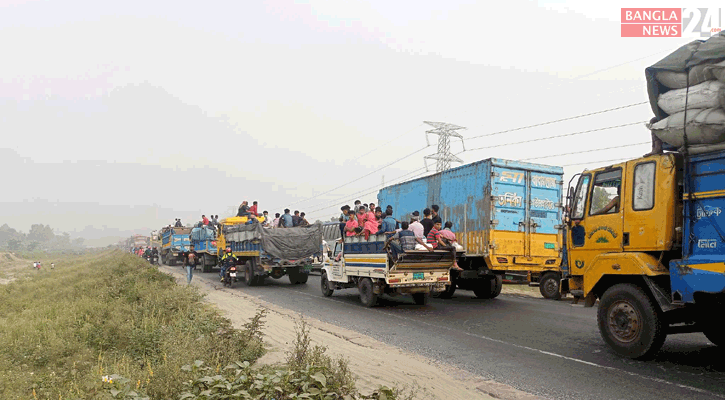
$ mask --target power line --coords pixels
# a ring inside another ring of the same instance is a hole
[[[424,124],[420,124],[415,127],[392,139],[388,141],[382,145],[375,148],[351,160],[351,161],[355,161],[375,151],[380,149],[398,139],[412,132],[416,129],[422,126]]]
[[[632,158],[630,157],[628,158],[622,158],[605,160],[593,161],[592,161],[577,163],[560,165],[563,167],[580,165],[593,164],[599,164],[603,163],[616,162],[629,160]]]
[[[641,143],[636,143],[624,145],[608,147],[607,148],[595,149],[574,152],[557,154],[520,159],[517,161],[525,161],[539,159],[548,158],[585,153],[601,151],[609,150],[613,149],[629,147],[640,145],[650,144],[652,142],[639,142]]]
[[[631,123],[589,130],[576,132],[565,134],[557,135],[541,138],[532,139],[523,141],[516,142],[506,143],[495,145],[484,146],[477,148],[466,150],[471,151],[494,148],[509,146],[534,142],[549,140],[558,138],[567,137],[613,129],[629,126],[640,124],[648,122],[649,121],[638,121]],[[462,152],[457,154],[461,154]]]
[[[598,111],[565,118],[536,124],[517,128],[480,135],[467,138],[467,140],[478,139],[476,138],[486,137],[527,129],[535,127],[543,126],[565,121],[572,120],[585,117],[604,113],[623,109],[636,106],[645,104],[649,104],[646,100],[645,102],[641,102],[613,108]]]
[[[375,189],[370,191],[366,193],[358,193],[357,196],[361,197],[369,195],[377,192],[382,188],[377,188]],[[319,212],[331,207],[332,206],[327,206],[329,207],[324,207],[310,212],[311,215],[317,215],[315,214],[311,214],[314,213]],[[423,171],[423,172],[412,177],[409,179],[411,180],[415,179],[428,173],[428,171]],[[419,169],[415,171],[419,171],[421,169]],[[402,178],[403,176],[399,177]],[[423,169],[425,168],[420,168]],[[405,174],[408,175],[410,174]]]
[[[400,158],[356,179],[353,179],[343,184],[332,189],[314,196],[312,196],[302,200],[288,204],[286,207],[288,207],[294,204],[298,204],[321,196],[330,193],[343,187],[347,186],[356,181],[367,177],[386,168],[399,162],[420,152],[430,146],[427,145],[422,148]],[[284,205],[279,207],[275,207],[275,208],[285,207]]]
[[[342,200],[346,198],[351,198],[365,195],[362,193],[372,189],[376,189],[380,187],[389,185],[391,182],[396,181],[418,172],[425,169],[424,167],[409,172],[405,174],[392,179],[387,185],[383,185],[379,184],[361,190],[357,192],[342,196],[334,200],[328,201],[310,206],[313,207],[320,207],[322,203],[326,205],[318,209],[311,211],[312,213],[323,210],[337,204]]]

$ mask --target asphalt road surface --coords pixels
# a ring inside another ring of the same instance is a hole
[[[433,359],[445,362],[486,378],[510,385],[520,390],[549,399],[635,399],[639,400],[688,399],[725,399],[725,349],[713,345],[701,334],[670,335],[661,350],[652,361],[636,361],[622,358],[611,352],[601,339],[596,324],[596,309],[572,305],[566,301],[556,301],[503,294],[496,299],[486,300],[478,299],[469,291],[457,291],[452,300],[433,299],[425,306],[416,306],[408,296],[382,297],[377,307],[365,308],[360,303],[356,289],[337,291],[329,299],[321,295],[319,275],[311,275],[307,285],[291,285],[287,277],[276,280],[268,278],[263,286],[249,287],[238,281],[235,288],[287,309],[365,334],[384,342]],[[218,281],[218,273],[196,274],[194,279]]]

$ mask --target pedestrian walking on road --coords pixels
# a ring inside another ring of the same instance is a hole
[[[189,245],[189,251],[181,253],[184,260],[184,265],[186,269],[187,275],[187,284],[191,284],[190,283],[193,277],[193,272],[197,263],[198,255],[194,250],[194,245]]]

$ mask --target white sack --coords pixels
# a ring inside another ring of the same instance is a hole
[[[699,145],[689,146],[687,150],[689,154],[693,155],[706,153],[718,151],[725,150],[725,143],[720,143],[718,144],[713,144]],[[684,153],[684,146],[680,148],[679,147],[679,151]]]
[[[662,70],[655,73],[655,77],[660,83],[669,88],[674,89],[679,89],[687,87],[687,77],[685,72],[679,72]],[[705,81],[715,79],[710,68],[712,64],[701,64],[690,68],[689,85],[692,86],[699,84]]]
[[[714,80],[715,79],[716,79],[721,82],[725,83],[725,61],[712,65],[708,66],[707,69],[707,73],[711,74]]]
[[[725,111],[721,108],[714,109],[694,110],[687,110],[687,132],[689,145],[713,144],[725,142]],[[663,141],[673,146],[680,147],[684,145],[683,135],[684,117],[685,112],[679,112],[654,124],[647,124],[648,128]]]
[[[672,115],[685,110],[685,102],[687,96],[687,107],[689,110],[725,107],[725,81],[722,82],[713,80],[709,80],[689,88],[671,90],[660,95],[657,103],[660,108],[668,114]]]

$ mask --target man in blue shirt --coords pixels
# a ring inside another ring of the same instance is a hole
[[[396,232],[396,220],[392,216],[392,209],[386,209],[385,217],[382,221],[381,227],[376,234],[380,234],[385,233],[389,237]]]
[[[280,218],[280,227],[290,228],[293,227],[293,218],[291,214],[289,209],[285,209],[283,214]]]

